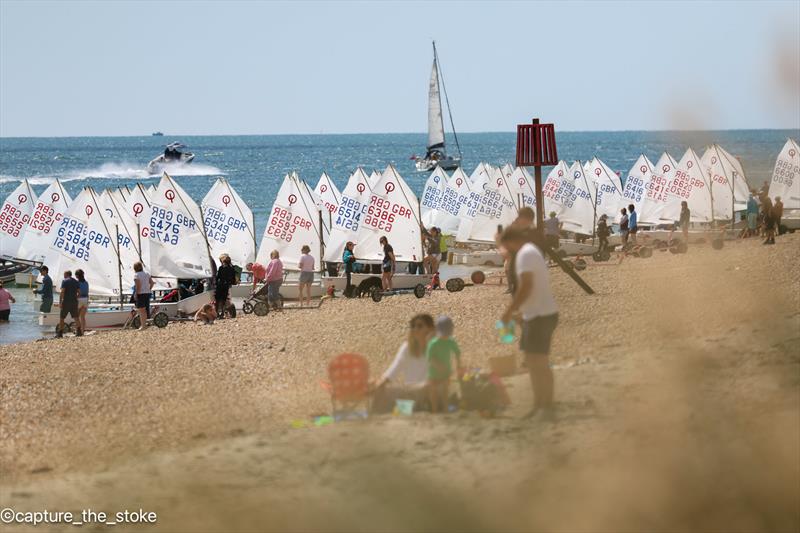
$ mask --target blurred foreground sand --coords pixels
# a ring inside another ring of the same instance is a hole
[[[0,506],[23,510],[156,510],[159,531],[321,530],[462,530],[661,531],[665,530],[798,531],[800,519],[800,234],[783,236],[774,247],[762,246],[759,240],[728,243],[721,252],[698,246],[685,256],[656,252],[652,259],[627,259],[620,265],[590,266],[584,276],[598,293],[587,297],[562,272],[552,272],[562,317],[554,347],[559,412],[556,423],[520,421],[531,400],[526,376],[507,379],[514,405],[502,418],[484,419],[472,412],[444,416],[382,417],[312,429],[288,429],[290,420],[328,411],[330,403],[318,385],[329,357],[344,350],[367,354],[375,374],[383,370],[404,337],[407,319],[416,312],[448,313],[456,319],[456,335],[471,365],[486,366],[487,356],[515,351],[498,343],[493,324],[507,298],[499,287],[475,287],[456,294],[440,292],[421,300],[401,295],[380,302],[336,300],[316,310],[238,319],[206,327],[183,323],[145,332],[119,332],[4,347],[0,361]]]

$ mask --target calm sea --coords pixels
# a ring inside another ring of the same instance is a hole
[[[4,198],[26,177],[38,193],[58,177],[74,198],[85,185],[98,189],[143,183],[157,183],[158,177],[149,177],[144,169],[147,162],[162,152],[166,142],[181,141],[197,156],[188,175],[174,176],[180,185],[199,203],[217,176],[225,176],[253,210],[256,221],[256,235],[260,236],[275,195],[284,175],[293,170],[313,186],[325,170],[342,189],[350,173],[358,166],[381,170],[392,162],[415,191],[420,194],[428,174],[415,173],[411,155],[424,153],[426,134],[355,134],[345,135],[199,136],[46,138],[0,138],[0,197]],[[744,130],[699,132],[557,132],[559,158],[567,160],[588,160],[596,155],[624,176],[642,152],[655,162],[663,151],[669,151],[677,160],[690,145],[701,155],[705,145],[716,142],[741,159],[751,185],[758,186],[771,175],[775,159],[787,137],[800,138],[799,130]],[[466,133],[459,135],[465,171],[469,174],[480,161],[498,164],[514,161],[515,133]],[[0,344],[40,336],[31,303],[21,303],[12,312],[13,323],[0,326]],[[455,145],[449,137],[449,147]]]

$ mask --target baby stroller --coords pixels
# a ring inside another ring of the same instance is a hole
[[[266,316],[270,310],[270,305],[268,301],[268,284],[265,280],[260,288],[249,296],[243,303],[242,310],[245,314],[249,314],[253,313],[257,316]],[[279,292],[277,302],[273,303],[272,310],[279,311],[283,309],[283,298]]]

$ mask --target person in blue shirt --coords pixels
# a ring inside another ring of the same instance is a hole
[[[632,243],[636,244],[637,240],[636,235],[638,231],[638,215],[635,211],[635,207],[632,203],[628,207],[629,216],[628,214],[628,223],[629,235]]]
[[[40,289],[33,289],[34,294],[38,294],[42,296],[42,301],[39,310],[44,313],[50,313],[53,303],[53,282],[49,275],[49,270],[47,266],[43,266],[39,269],[42,275],[42,284]]]
[[[748,199],[746,208],[747,220],[747,231],[744,237],[749,237],[757,235],[757,228],[759,209],[759,205],[755,198],[752,189]]]

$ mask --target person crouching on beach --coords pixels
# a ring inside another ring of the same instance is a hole
[[[266,275],[268,304],[274,309],[280,308],[280,298],[279,290],[283,280],[283,264],[279,257],[279,252],[273,249],[270,254],[270,261],[267,266]]]
[[[436,335],[428,344],[426,352],[428,367],[428,387],[432,413],[436,413],[442,410],[447,413],[449,390],[449,381],[452,374],[451,358],[454,356],[457,362],[457,370],[460,377],[462,370],[460,360],[460,350],[456,342],[452,337],[454,330],[454,325],[449,316],[440,316],[436,321]]]
[[[255,262],[248,262],[245,267],[247,271],[251,272],[252,276],[252,288],[253,292],[256,292],[258,284],[262,283],[266,278],[266,267],[259,263]]]
[[[201,309],[197,311],[194,318],[195,322],[204,323],[202,324],[208,325],[213,324],[217,316],[216,312],[215,307],[212,303],[205,303]]]
[[[553,333],[558,323],[558,308],[551,290],[547,264],[540,249],[526,240],[524,232],[517,228],[509,227],[501,237],[501,242],[510,251],[515,254],[515,267],[518,279],[517,286],[512,301],[500,319],[505,323],[509,322],[518,314],[522,314],[520,347],[525,357],[534,394],[534,407],[524,418],[531,418],[540,412],[547,418],[551,418],[554,394],[554,378],[549,362],[549,355]]]

